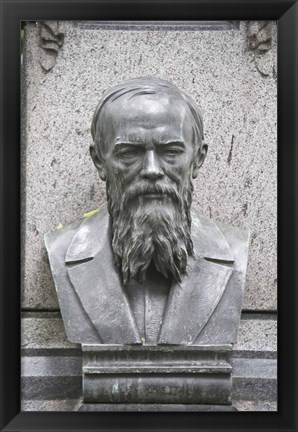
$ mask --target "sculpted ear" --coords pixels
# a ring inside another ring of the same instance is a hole
[[[106,175],[105,162],[104,160],[97,150],[94,144],[91,144],[90,147],[90,154],[94,164],[98,172],[100,178],[104,181],[106,180]]]
[[[200,168],[204,162],[207,154],[208,148],[208,146],[203,140],[201,144],[199,147],[195,156],[195,161],[194,161],[192,177],[195,178],[197,177],[198,173]]]

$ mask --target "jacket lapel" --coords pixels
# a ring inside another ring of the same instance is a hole
[[[99,213],[83,221],[79,229],[75,235],[68,249],[65,261],[68,269],[68,273],[73,286],[86,312],[89,316],[103,343],[108,344],[140,344],[141,341],[137,326],[118,272],[114,264],[111,247],[109,217],[107,211],[104,210]]]
[[[114,264],[111,247],[110,222],[107,210],[103,210],[99,213],[84,220],[74,237],[68,249],[65,260],[71,282],[86,312],[90,318],[102,342],[106,344],[141,344],[140,334],[124,288],[117,269]],[[233,257],[227,241],[215,223],[192,212],[192,237],[194,245],[195,259],[189,258],[188,271],[180,283],[174,282],[168,298],[158,344],[180,344],[185,345],[193,343],[208,321],[222,296],[233,271]]]
[[[192,214],[192,237],[194,245],[195,254],[195,258],[190,258],[187,273],[182,279],[181,283],[177,282],[173,283],[169,296],[165,311],[164,318],[159,338],[159,344],[177,344],[187,345],[193,343],[210,318],[222,296],[233,271],[232,265],[234,260],[229,246],[225,238],[215,223],[206,218],[199,217],[194,211]]]

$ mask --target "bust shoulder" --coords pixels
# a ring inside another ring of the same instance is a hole
[[[249,232],[246,230],[216,221],[200,214],[196,210],[192,210],[192,237],[196,254],[204,258],[218,262],[227,262],[234,263],[234,269],[243,273],[247,272],[246,271],[249,241]]]
[[[52,259],[55,259],[55,263],[59,261],[64,262],[66,253],[69,246],[75,234],[83,221],[84,220],[79,220],[59,229],[54,230],[47,233],[44,236],[45,245],[49,256],[51,268],[53,271]]]
[[[67,252],[70,246],[75,247],[77,252],[79,248],[82,254],[85,246],[90,247],[90,240],[98,235],[102,234],[105,227],[106,227],[108,215],[106,209],[102,209],[92,215],[85,217],[72,223],[68,224],[61,228],[46,233],[44,237],[46,248],[50,256],[55,255],[64,261],[66,258]]]
[[[250,234],[249,230],[237,227],[227,224],[221,222],[217,224],[219,228],[227,240],[231,249],[233,255],[235,259],[235,264],[234,268],[235,270],[245,274],[247,267],[248,255],[250,239]]]
[[[54,258],[62,263],[81,260],[94,255],[100,248],[105,247],[109,236],[108,232],[109,228],[109,217],[106,207],[92,216],[83,218],[60,229],[50,232],[45,235],[45,244],[49,255],[50,261]],[[192,237],[196,254],[203,257],[212,259],[216,261],[223,261],[234,262],[234,269],[244,273],[246,272],[248,249],[250,236],[248,231],[241,228],[220,222],[215,221],[198,213],[196,210],[192,210]]]

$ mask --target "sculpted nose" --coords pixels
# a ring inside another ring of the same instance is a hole
[[[150,150],[146,152],[143,163],[143,166],[140,174],[142,178],[148,178],[152,180],[156,180],[164,176],[164,173],[160,166],[158,161],[153,150]]]

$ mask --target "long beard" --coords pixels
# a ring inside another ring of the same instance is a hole
[[[124,284],[128,284],[131,278],[141,283],[145,281],[148,268],[152,261],[157,269],[166,279],[170,276],[181,282],[181,275],[186,273],[188,255],[193,255],[193,245],[190,232],[191,224],[190,210],[193,186],[190,179],[189,184],[180,197],[174,186],[163,186],[156,184],[139,184],[132,186],[122,194],[118,193],[118,188],[107,183],[108,210],[112,218],[112,247],[115,261],[121,270]],[[159,200],[149,200],[141,198],[144,193],[163,193],[166,198]]]

